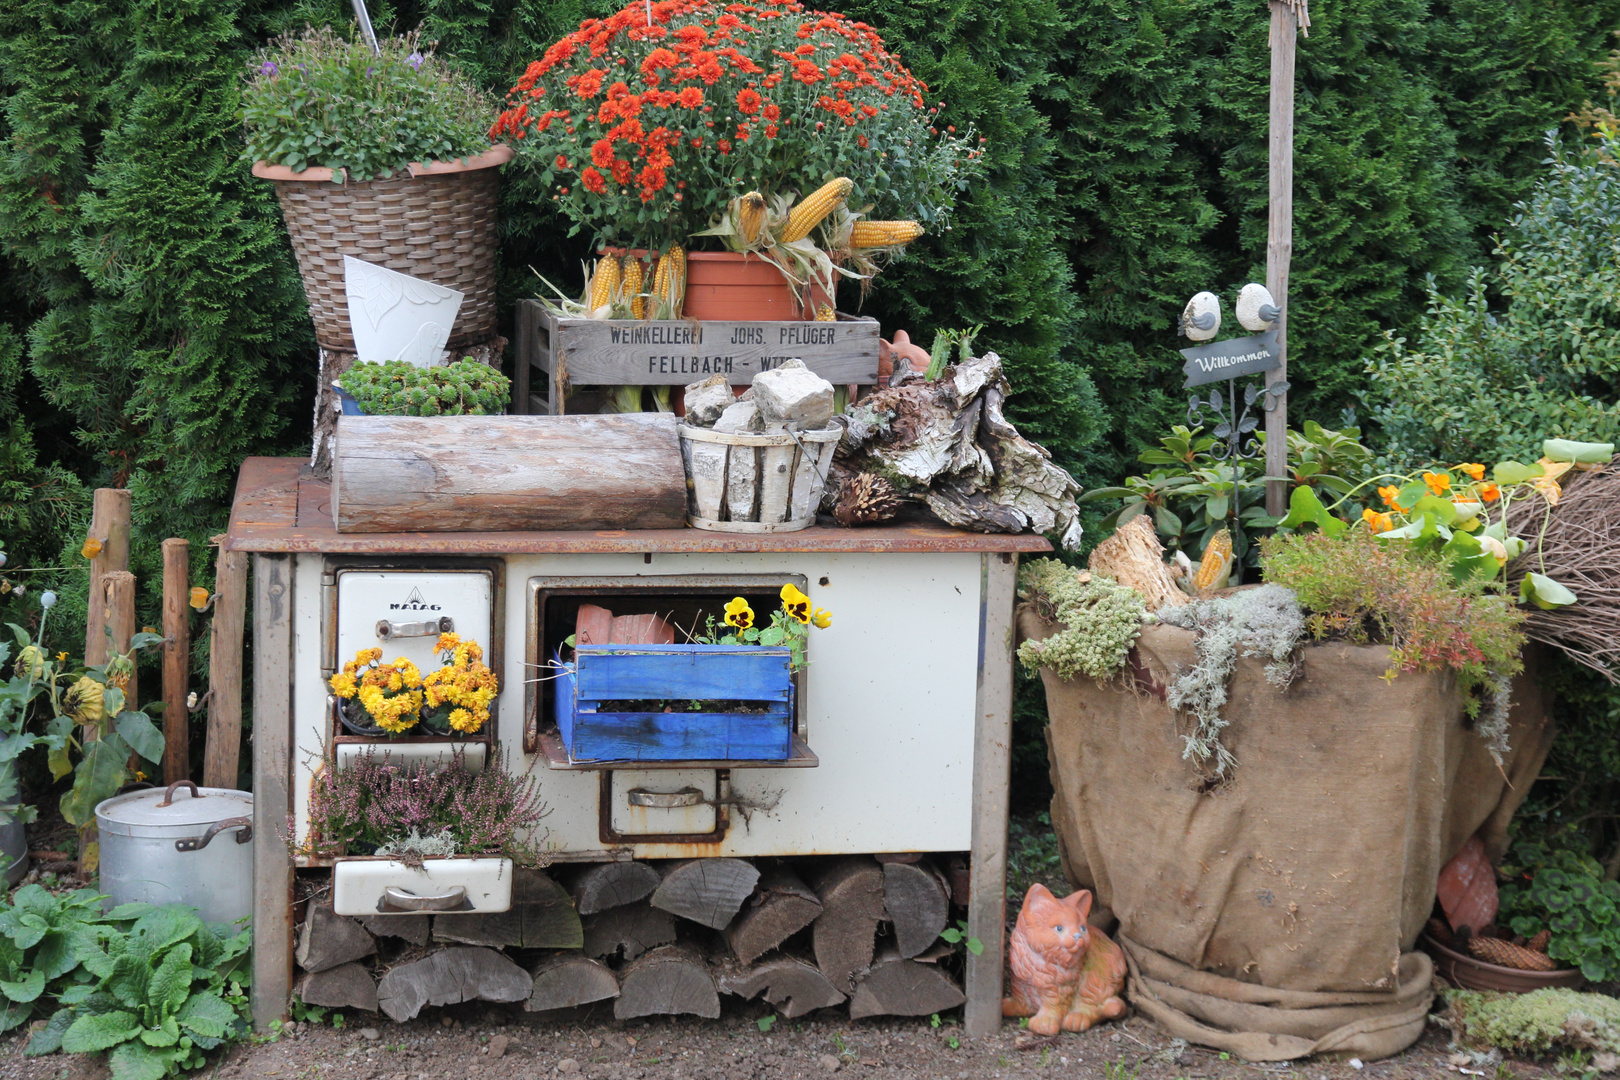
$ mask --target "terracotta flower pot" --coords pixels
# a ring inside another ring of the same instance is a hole
[[[1547,988],[1579,988],[1585,985],[1585,978],[1579,969],[1562,969],[1545,972],[1521,970],[1487,962],[1445,946],[1426,932],[1420,936],[1420,947],[1434,959],[1437,973],[1455,986],[1466,989],[1517,992],[1527,992]]]
[[[345,292],[343,258],[347,255],[465,293],[446,347],[454,350],[487,342],[496,335],[495,277],[499,167],[514,156],[509,146],[498,145],[479,155],[463,160],[409,165],[405,174],[366,181],[350,180],[323,166],[298,172],[260,161],[251,168],[254,176],[273,181],[293,245],[320,347],[330,351],[355,352]]]
[[[813,286],[806,291],[807,304],[801,305],[796,298],[792,287],[773,263],[756,255],[730,252],[697,252],[688,254],[688,270],[683,316],[688,319],[741,321],[747,320],[796,321],[813,319],[820,305],[824,303],[836,305],[824,290]]]

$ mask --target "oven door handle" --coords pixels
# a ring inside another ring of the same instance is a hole
[[[379,620],[375,628],[376,636],[381,640],[386,641],[396,638],[433,636],[454,631],[454,623],[452,618],[446,616],[438,619],[415,622],[394,622],[390,620]]]
[[[704,802],[703,792],[694,787],[686,787],[674,792],[656,792],[641,788],[632,788],[625,795],[630,806],[663,809],[673,809],[694,806]]]
[[[467,906],[467,889],[463,886],[455,886],[445,893],[437,895],[420,896],[397,887],[387,887],[378,903],[378,910],[383,913],[398,912],[443,912],[460,910]]]

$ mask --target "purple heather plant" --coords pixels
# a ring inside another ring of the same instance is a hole
[[[459,853],[470,855],[504,854],[530,865],[537,860],[537,849],[531,834],[549,811],[540,797],[539,783],[532,770],[513,772],[492,763],[479,773],[467,769],[463,748],[455,747],[450,765],[438,768],[426,763],[394,763],[388,751],[371,749],[341,769],[330,755],[313,780],[310,798],[310,833],[304,849],[307,854],[325,856],[370,854],[380,845],[404,839],[415,829],[422,837],[448,831]]]

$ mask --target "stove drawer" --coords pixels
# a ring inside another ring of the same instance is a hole
[[[605,841],[624,838],[679,837],[718,841],[723,835],[723,820],[716,805],[719,791],[719,773],[714,770],[649,770],[615,769],[602,772],[601,797],[608,802],[602,813]]]

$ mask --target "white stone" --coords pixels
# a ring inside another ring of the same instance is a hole
[[[759,407],[755,401],[738,401],[726,407],[714,424],[714,431],[725,433],[758,433],[764,431],[764,424]]]
[[[1236,313],[1239,323],[1246,329],[1257,333],[1269,329],[1276,319],[1265,319],[1262,314],[1262,309],[1274,309],[1277,305],[1265,285],[1257,283],[1248,283],[1242,289],[1236,302]]]
[[[735,398],[724,376],[715,375],[705,380],[688,385],[684,393],[685,423],[692,426],[712,427],[725,410],[734,403]]]
[[[834,412],[834,388],[831,383],[805,368],[802,362],[788,361],[783,366],[756,374],[752,386],[761,416],[767,424],[786,424],[802,430],[820,430],[830,422]]]
[[[1219,331],[1221,319],[1220,301],[1213,293],[1205,291],[1196,294],[1190,299],[1181,317],[1180,326],[1186,337],[1193,341],[1207,341],[1213,339]],[[1208,322],[1212,316],[1212,323],[1206,327],[1197,326],[1197,320]]]

